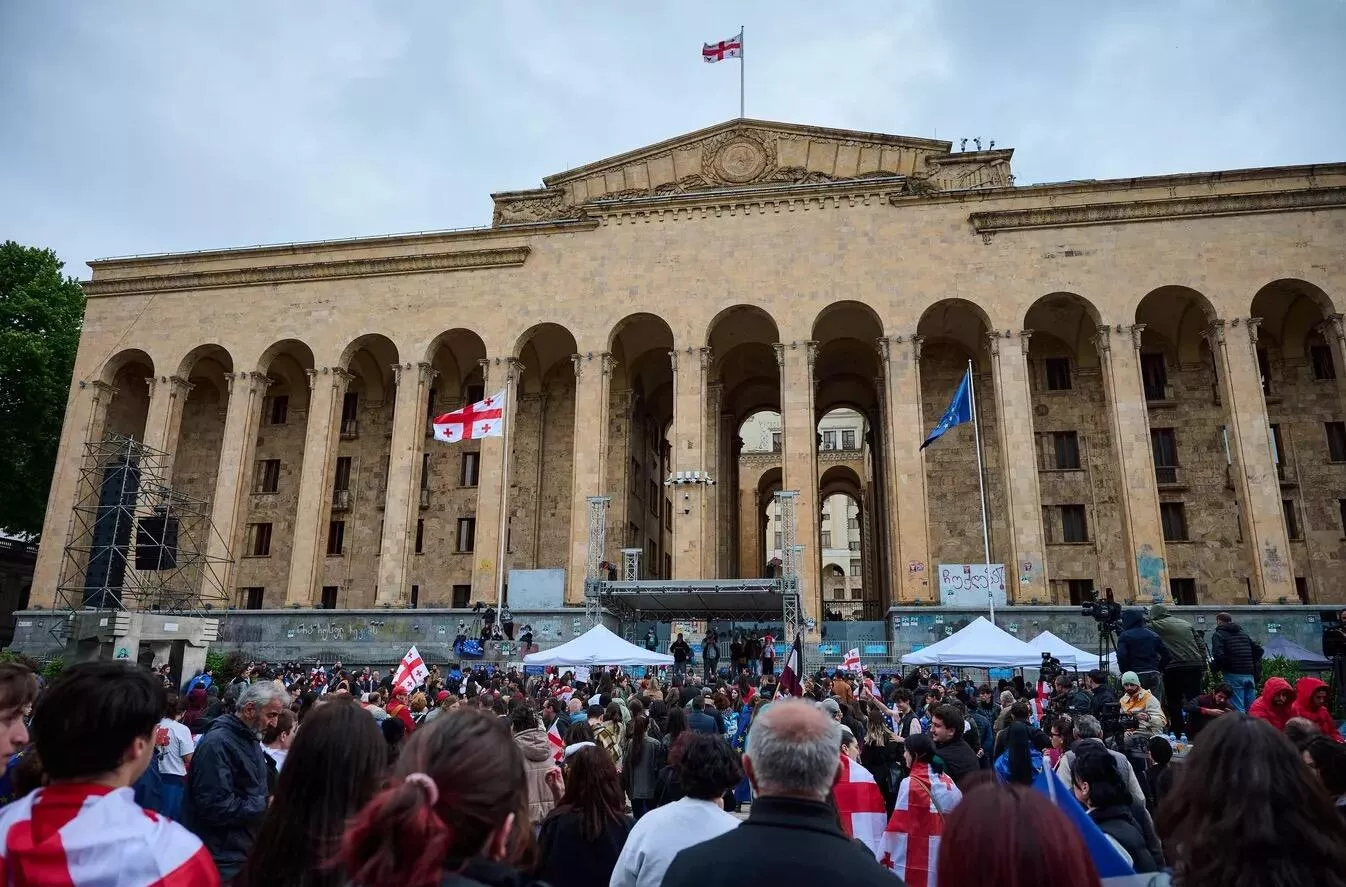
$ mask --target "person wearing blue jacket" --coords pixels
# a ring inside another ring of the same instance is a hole
[[[1139,608],[1125,610],[1122,616],[1122,629],[1116,640],[1116,651],[1119,670],[1124,673],[1130,671],[1136,672],[1143,688],[1150,691],[1162,700],[1162,673],[1173,658],[1171,651],[1160,636],[1145,625],[1146,618],[1145,611]]]

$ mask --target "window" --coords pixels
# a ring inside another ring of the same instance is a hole
[[[1174,429],[1170,428],[1151,428],[1152,450],[1158,484],[1172,484],[1177,482],[1177,471],[1178,463],[1176,453],[1176,437]]]
[[[1197,604],[1196,593],[1196,584],[1194,578],[1170,578],[1170,594],[1175,604],[1187,606],[1193,606]]]
[[[1088,536],[1085,506],[1081,504],[1059,505],[1062,531],[1062,541],[1068,543],[1081,543],[1088,542]]]
[[[1069,358],[1047,358],[1045,362],[1046,388],[1050,391],[1070,390],[1072,386]]]
[[[244,609],[253,610],[263,609],[264,593],[264,587],[246,587],[239,590],[242,605]]]
[[[778,550],[782,549],[783,541],[783,535],[782,531],[775,531],[774,548]]]
[[[772,432],[771,438],[772,444],[772,452],[778,453],[782,451],[782,432]]]
[[[431,464],[429,451],[422,454],[422,459],[420,485],[421,490],[428,490]]]
[[[288,395],[276,395],[266,399],[266,424],[273,425],[286,425],[288,414]]]
[[[480,454],[476,452],[466,452],[461,455],[460,476],[460,487],[477,487],[479,480],[479,460]]]
[[[359,400],[359,392],[346,392],[343,397],[340,424],[340,434],[348,437],[355,436],[358,430],[357,425],[357,419]]]
[[[833,547],[832,546],[831,530],[821,530],[821,547],[825,549]]]
[[[1093,579],[1069,579],[1068,584],[1069,603],[1073,605],[1079,605],[1088,600],[1093,600]]]
[[[648,505],[651,514],[657,517],[659,516],[659,511],[660,501],[658,497],[658,489],[657,484],[653,481],[648,481]]]
[[[337,601],[339,586],[323,586],[321,592],[321,603],[320,607],[323,609],[336,609],[337,605]]]
[[[1063,431],[1052,433],[1054,452],[1054,465],[1056,469],[1065,470],[1080,469],[1080,458],[1078,436],[1076,431]]]
[[[329,530],[327,544],[327,554],[330,556],[339,556],[343,554],[344,548],[344,538],[345,520],[334,520],[329,523]]]
[[[857,538],[855,539],[850,539],[848,543],[848,547],[850,551],[854,551],[856,552],[860,551],[861,541]]]
[[[639,496],[641,488],[639,483],[641,474],[641,467],[639,462],[634,456],[631,460],[629,479],[629,492],[633,495]]]
[[[427,393],[426,411],[427,427],[427,434],[432,433],[431,425],[436,415],[435,405],[437,398],[437,389],[430,387]]]
[[[837,441],[837,432],[834,430],[827,430],[822,433],[822,450],[835,450]]]
[[[474,551],[475,533],[475,517],[470,517],[458,518],[457,529],[457,551],[465,553]]]
[[[1164,355],[1161,353],[1141,354],[1141,371],[1145,396],[1147,401],[1160,401],[1166,399],[1167,379]]]
[[[666,578],[672,578],[672,561],[671,554],[665,552],[664,557],[664,574]]]
[[[263,557],[270,555],[272,535],[272,523],[255,523],[248,526],[248,538],[247,549],[252,556]]]
[[[854,450],[857,448],[856,441],[856,431],[852,429],[842,430],[842,448],[845,450]]]
[[[1329,460],[1333,462],[1346,462],[1346,423],[1339,421],[1325,423],[1328,446]]]
[[[278,487],[281,463],[279,459],[258,460],[255,471],[254,490],[259,493],[274,493],[278,491]]]
[[[464,398],[467,404],[475,404],[485,399],[484,389],[484,384],[470,384],[465,387]]]
[[[418,607],[419,601],[419,585],[414,584],[411,586],[410,597],[410,605],[413,609]]]
[[[415,543],[414,554],[422,554],[424,546],[424,519],[418,519],[416,524]]]
[[[1271,395],[1271,375],[1269,365],[1268,351],[1264,348],[1257,348],[1257,361],[1264,395]]]
[[[852,588],[850,591],[850,596],[852,601],[859,601],[863,599],[863,590],[860,588]]]
[[[847,523],[848,529],[853,530],[859,530],[860,525],[858,516],[852,516],[848,518]]]
[[[849,575],[853,577],[857,577],[861,575],[862,564],[860,558],[851,558],[849,565]]]
[[[1273,462],[1276,467],[1277,474],[1280,479],[1285,480],[1287,473],[1287,462],[1281,428],[1280,424],[1271,424],[1269,428],[1270,432]]]
[[[349,490],[350,484],[352,461],[352,457],[348,456],[337,457],[336,464],[334,486],[334,491],[340,492]]]
[[[1297,517],[1297,510],[1293,499],[1283,499],[1282,503],[1288,539],[1295,540],[1302,538]]]
[[[643,561],[646,575],[649,578],[659,578],[658,574],[659,562],[657,556],[657,548],[653,539],[647,539],[646,542]]]
[[[1186,541],[1188,537],[1188,530],[1185,515],[1185,507],[1183,502],[1160,502],[1160,508],[1163,537],[1165,541]]]
[[[451,603],[452,607],[456,609],[464,609],[469,607],[471,594],[471,586],[467,584],[457,584],[452,586],[451,594],[452,598]]]
[[[672,529],[672,504],[671,499],[666,499],[664,506],[664,525],[665,529],[671,531]]]
[[[1304,577],[1295,577],[1295,583],[1296,593],[1299,599],[1300,603],[1306,605],[1310,603],[1307,579]]]
[[[1336,378],[1335,366],[1331,347],[1325,345],[1311,345],[1310,350],[1310,359],[1315,380],[1331,380]]]

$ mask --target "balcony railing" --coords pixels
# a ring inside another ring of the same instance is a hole
[[[427,488],[421,488],[419,491],[419,508],[428,508],[430,504],[430,490]]]
[[[354,419],[341,420],[339,434],[342,439],[352,439],[358,437],[358,420]]]
[[[332,506],[334,511],[346,511],[351,508],[352,500],[352,495],[350,490],[336,490],[333,494]]]
[[[1175,485],[1179,483],[1178,466],[1155,466],[1157,483],[1160,485]]]

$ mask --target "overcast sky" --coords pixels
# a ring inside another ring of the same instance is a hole
[[[696,2],[301,0],[0,0],[0,238],[54,248],[78,277],[90,258],[482,225],[490,223],[490,192],[538,186],[543,176],[738,116],[738,62],[703,64],[700,45],[746,30],[747,113],[750,117],[955,140],[976,135],[1012,148],[1019,184],[1346,160],[1346,0],[1210,0],[1106,3],[951,0]]]

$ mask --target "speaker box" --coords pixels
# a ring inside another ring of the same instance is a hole
[[[106,465],[99,491],[99,501],[92,531],[90,558],[87,566],[84,594],[84,605],[97,607],[107,605],[104,594],[109,591],[120,591],[123,586],[128,548],[132,528],[140,478],[138,463],[134,458],[121,457]]]
[[[139,571],[159,571],[177,568],[179,520],[164,510],[152,516],[143,518],[138,523],[135,559],[135,569]]]

